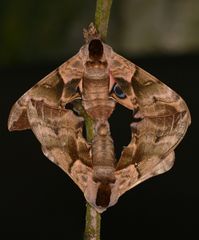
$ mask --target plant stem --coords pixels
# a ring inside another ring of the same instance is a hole
[[[87,203],[86,208],[86,223],[84,236],[84,240],[100,240],[100,232],[101,216],[94,208]]]
[[[102,40],[104,41],[106,40],[108,25],[110,13],[112,2],[112,0],[97,0],[96,4],[95,21],[95,25],[97,29],[97,30],[100,34]],[[100,235],[101,217],[100,213],[97,212],[92,206],[87,203],[86,206],[86,220],[84,236],[84,240],[100,240]],[[93,122],[86,112],[81,110],[82,116],[84,117],[86,129],[87,139],[90,143],[92,141],[94,133],[93,132]]]
[[[101,36],[101,38],[104,42],[106,40],[107,34],[108,25],[110,13],[112,2],[112,0],[97,0],[96,6],[95,19],[95,25],[97,29]]]
[[[79,112],[79,115],[83,117],[84,119],[86,131],[86,137],[88,142],[91,143],[94,136],[92,135],[94,134],[93,129],[93,120],[91,118],[84,109],[81,103],[81,101],[77,100],[73,102],[73,106],[75,110]]]

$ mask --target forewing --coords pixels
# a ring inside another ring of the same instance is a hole
[[[48,105],[53,106],[51,107],[56,107],[60,106],[61,102],[67,101],[67,97],[70,101],[72,95],[74,96],[75,92],[74,91],[77,87],[80,82],[83,72],[81,61],[79,54],[78,54],[73,57],[64,63],[58,68],[49,74],[44,78],[37,83],[20,98],[13,106],[10,113],[8,123],[8,128],[10,131],[19,130],[29,129],[30,125],[27,116],[27,107],[30,99],[34,99],[39,101],[42,100]]]

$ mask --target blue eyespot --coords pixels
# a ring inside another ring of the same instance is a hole
[[[125,93],[124,93],[120,87],[116,84],[115,84],[113,88],[113,91],[117,97],[121,99],[125,99],[126,97]]]

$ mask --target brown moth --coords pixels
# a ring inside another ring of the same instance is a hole
[[[100,212],[115,204],[121,195],[138,184],[151,177],[168,171],[174,163],[174,150],[182,139],[191,121],[190,114],[186,104],[180,96],[149,73],[114,52],[110,46],[102,42],[93,24],[90,24],[88,31],[83,31],[86,42],[81,48],[78,53],[44,78],[23,95],[14,105],[11,110],[8,123],[9,131],[31,129],[41,144],[44,155],[66,172],[84,193],[86,200]],[[124,147],[120,159],[116,160],[113,142],[110,132],[108,120],[114,109],[117,102],[132,111],[132,138],[128,146]],[[67,108],[68,104],[78,99],[81,101],[82,106],[94,122],[94,137],[91,143],[87,142],[82,133],[84,119],[72,110]]]

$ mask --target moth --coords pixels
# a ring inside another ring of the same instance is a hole
[[[102,212],[116,203],[121,195],[138,184],[151,177],[168,171],[174,163],[174,150],[184,136],[191,121],[189,110],[183,99],[176,93],[156,78],[133,63],[114,52],[112,48],[101,40],[93,24],[91,24],[88,29],[84,31],[85,44],[80,48],[79,52],[40,81],[24,94],[13,106],[9,115],[8,126],[9,131],[31,129],[41,144],[44,155],[67,173],[83,192],[86,199],[98,212]],[[132,111],[132,121],[131,125],[132,137],[130,143],[123,150],[119,159],[116,159],[113,141],[108,120],[115,108],[117,102]],[[83,134],[84,118],[68,106],[78,100],[81,104],[84,110],[93,121],[93,139],[90,143],[85,139]]]

